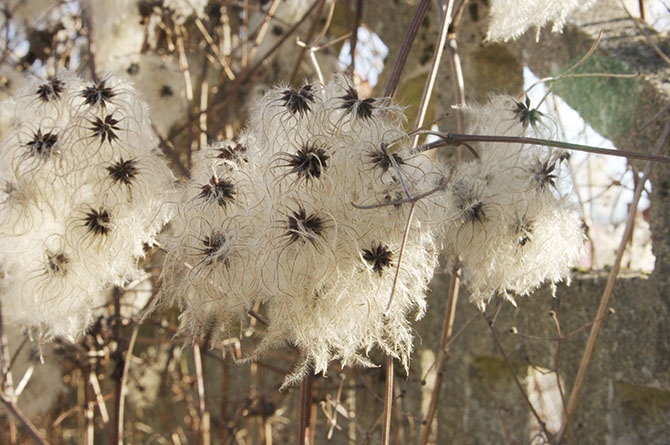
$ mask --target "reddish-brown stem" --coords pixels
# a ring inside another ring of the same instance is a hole
[[[506,367],[508,370],[515,384],[520,392],[531,412],[544,432],[546,438],[549,438],[550,436],[546,428],[545,422],[544,422],[535,408],[530,401],[526,392],[515,372],[505,352],[499,339],[495,328],[494,328],[492,319],[487,318],[482,312],[481,314],[490,330],[496,347],[502,357]]]
[[[299,422],[298,439],[300,445],[306,445],[308,442],[308,438],[311,414],[311,403],[312,387],[313,375],[310,369],[302,381],[300,388],[300,413]]]
[[[400,80],[401,75],[409,55],[412,44],[418,32],[420,26],[426,14],[432,0],[421,0],[407,30],[396,59],[390,77],[383,96],[390,98],[394,97]]]
[[[305,42],[309,42],[314,34],[319,23],[319,19],[321,15],[323,8],[325,4],[325,0],[319,0],[314,16],[306,37],[304,40]],[[299,48],[300,49],[296,60],[289,78],[289,84],[293,83],[297,74],[308,46],[304,46]]]
[[[386,357],[385,374],[385,387],[384,406],[383,421],[382,438],[381,445],[390,445],[391,431],[392,410],[393,398],[394,374],[394,366],[393,357],[387,354]]]
[[[356,0],[356,9],[354,13],[354,19],[353,21],[350,51],[351,61],[348,71],[353,76],[355,69],[355,57],[356,49],[358,41],[358,29],[360,25],[362,14],[363,4],[363,0]]]
[[[451,274],[446,305],[443,322],[440,343],[440,347],[436,361],[437,365],[435,382],[432,390],[430,403],[422,426],[419,444],[423,445],[428,443],[432,422],[436,414],[444,375],[444,368],[448,354],[450,340],[453,329],[453,325],[458,297],[460,280],[458,276],[458,267],[454,267]]]
[[[577,404],[585,377],[601,326],[607,312],[626,246],[633,230],[638,203],[653,166],[653,162],[648,162],[645,166],[643,175],[636,187],[634,197],[630,205],[628,217],[626,221],[625,230],[618,249],[616,258],[610,272],[606,286],[589,335],[582,359],[579,366],[577,376],[570,395],[565,413],[565,420],[558,434],[558,443],[569,428],[570,421],[576,410]],[[652,153],[657,154],[663,149],[670,135],[670,123],[668,121]]]
[[[484,135],[468,134],[446,133],[426,131],[422,133],[438,135],[442,140],[427,144],[418,147],[415,151],[420,152],[425,151],[442,146],[457,146],[467,142],[489,142],[512,143],[544,146],[604,155],[656,162],[670,163],[670,157],[656,154],[642,153],[611,149],[551,140],[526,137]]]

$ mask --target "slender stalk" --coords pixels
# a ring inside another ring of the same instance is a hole
[[[515,373],[498,337],[494,324],[493,320],[488,319],[484,313],[480,312],[491,332],[496,347],[503,358],[504,363],[517,387],[521,393],[532,414],[536,419],[539,425],[541,426],[546,437],[549,438],[550,436],[546,428],[545,423],[539,415],[539,414],[530,401],[523,386]]]
[[[421,152],[442,146],[455,146],[469,142],[487,142],[510,143],[537,145],[604,155],[655,162],[670,163],[670,157],[656,154],[642,153],[611,149],[552,140],[526,137],[501,136],[468,134],[447,133],[428,131],[422,133],[438,135],[442,140],[437,141],[417,147],[415,152]]]
[[[670,58],[665,53],[653,40],[649,34],[639,22],[630,12],[623,1],[621,0],[620,1],[621,6],[644,37],[652,48],[657,54],[660,57],[668,64],[670,64]]]
[[[393,357],[387,354],[386,359],[385,372],[386,370],[385,381],[384,412],[383,414],[382,445],[390,445],[391,433],[392,407],[393,401],[394,371],[394,366]]]
[[[311,413],[311,398],[312,390],[313,374],[310,370],[301,382],[300,391],[300,409],[299,428],[298,435],[299,445],[307,445],[309,442],[308,438]]]
[[[276,10],[279,5],[280,0],[273,0],[273,1],[260,26],[258,29],[254,43],[251,49],[248,54],[247,63],[243,64],[243,67],[247,67],[249,62],[254,58],[259,45],[262,41],[269,25],[270,21],[273,17]]]
[[[558,436],[558,442],[563,437],[576,410],[578,400],[585,377],[595,346],[596,341],[610,302],[622,259],[633,229],[636,215],[637,206],[654,163],[650,161],[645,166],[642,177],[636,186],[634,197],[630,205],[629,212],[626,222],[625,230],[618,249],[616,258],[610,272],[607,283],[596,314],[578,371],[576,379],[569,398],[564,421]],[[657,154],[662,150],[666,143],[670,134],[670,123],[668,121],[652,153]]]
[[[350,65],[346,71],[351,74],[352,78],[355,71],[355,57],[356,49],[358,41],[358,29],[360,25],[362,14],[363,4],[363,0],[356,0],[356,6],[352,28],[351,35],[352,33],[352,39],[350,47],[350,53],[351,61]]]
[[[443,321],[439,352],[436,360],[437,364],[435,384],[432,390],[430,403],[422,426],[419,444],[423,445],[427,444],[430,436],[432,422],[436,414],[444,375],[444,368],[448,354],[450,341],[453,329],[453,325],[458,298],[460,280],[458,274],[458,266],[453,269],[450,280],[446,305]]]
[[[321,15],[323,8],[325,4],[325,0],[319,0],[312,22],[308,31],[307,36],[304,40],[306,42],[310,41],[319,23],[319,19]],[[303,59],[306,51],[306,47],[301,47],[295,62],[290,76],[289,77],[289,84],[293,83],[297,74]]]
[[[196,377],[198,400],[198,409],[200,418],[199,427],[199,437],[200,435],[202,445],[209,445],[211,440],[210,427],[210,422],[209,413],[206,408],[206,401],[201,352],[199,344],[196,342],[193,346],[193,352],[194,366]]]
[[[420,26],[426,14],[432,0],[421,0],[407,30],[403,41],[396,59],[387,85],[384,94],[385,97],[391,98],[395,95],[400,79],[403,70],[407,60],[413,42],[418,32]]]
[[[430,436],[432,423],[437,411],[444,375],[444,370],[452,334],[459,292],[460,278],[460,267],[457,263],[452,270],[444,316],[439,350],[437,360],[436,379],[431,394],[431,399],[421,431],[419,444],[423,445],[427,444]],[[455,95],[459,104],[464,105],[465,99],[464,80],[457,43],[457,34],[463,9],[468,0],[463,0],[456,14],[451,33],[448,34],[451,66],[454,80]],[[457,109],[456,114],[458,131],[462,132],[464,128],[463,110]],[[458,154],[459,163],[462,158],[462,151],[459,147]],[[450,0],[449,9],[453,6]]]
[[[445,45],[451,20],[452,11],[455,0],[449,0],[447,5],[441,9],[445,10],[443,15],[440,27],[440,31],[430,70],[422,95],[414,127],[416,129],[422,126],[424,121],[437,76]],[[412,146],[416,146],[420,135],[416,134],[413,139]]]
[[[124,429],[125,397],[128,391],[127,384],[127,377],[131,359],[138,332],[138,325],[133,330],[127,351],[125,355],[122,375],[118,385],[118,395],[116,401],[115,409],[116,413],[115,418],[116,422],[116,426],[113,443],[117,443],[119,445],[123,445]]]
[[[28,431],[36,442],[41,445],[48,445],[49,443],[41,434],[34,424],[28,419],[20,409],[16,403],[6,399],[4,393],[0,399],[4,403],[6,408]]]
[[[128,391],[127,382],[128,374],[133,351],[137,339],[139,328],[142,323],[148,314],[149,310],[153,308],[161,293],[156,292],[134,318],[133,323],[133,328],[127,350],[123,361],[124,365],[116,390],[115,417],[115,425],[112,444],[123,445],[124,425],[125,397]],[[120,301],[115,298],[116,313],[119,318],[118,322],[121,326]]]

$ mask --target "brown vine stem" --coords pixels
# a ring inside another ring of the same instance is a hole
[[[575,413],[580,393],[602,323],[608,309],[617,277],[620,269],[621,261],[634,226],[637,206],[653,166],[653,162],[647,162],[644,169],[643,174],[636,187],[634,196],[630,206],[624,233],[618,249],[616,258],[612,266],[604,292],[589,335],[582,359],[579,366],[577,376],[569,398],[564,421],[557,437],[559,444],[561,439],[569,428],[570,421]],[[665,145],[670,135],[670,120],[664,128],[653,151],[654,155],[659,153]]]
[[[410,23],[406,32],[384,93],[384,96],[390,99],[394,97],[413,42],[430,5],[431,0],[421,0]],[[383,419],[382,440],[382,445],[390,445],[393,396],[393,357],[387,354],[386,359],[386,369],[385,392]],[[392,302],[396,282],[400,266],[403,248],[408,235],[415,204],[415,202],[412,202],[403,239],[403,244],[400,249],[395,278],[388,304],[386,313]],[[407,198],[411,198],[399,172],[398,167],[392,156],[389,156],[404,188]]]
[[[525,144],[559,148],[596,154],[620,157],[631,159],[643,160],[653,162],[670,163],[670,157],[656,154],[642,153],[621,150],[609,149],[598,147],[544,139],[525,137],[500,136],[467,134],[448,133],[429,131],[422,131],[422,133],[440,136],[441,140],[420,146],[415,149],[415,152],[421,152],[442,146],[457,146],[469,142],[487,142],[510,143]]]
[[[419,444],[424,445],[428,443],[434,418],[437,412],[441,389],[444,378],[444,370],[451,340],[460,284],[460,265],[455,264],[451,273],[447,299],[445,307],[439,350],[436,359],[436,378],[431,392],[431,396],[427,412],[421,430]],[[462,16],[462,12],[469,0],[462,0],[454,16],[452,25],[447,27],[451,67],[454,80],[454,86],[457,102],[461,105],[465,105],[465,88],[457,41],[458,30]],[[464,132],[463,114],[461,109],[456,109],[457,131]],[[450,0],[443,21],[443,26],[449,22],[453,1]],[[458,160],[462,160],[462,150],[458,149]],[[440,46],[444,46],[444,42],[440,40]]]
[[[494,323],[493,319],[489,319],[483,312],[480,312],[490,330],[496,347],[503,358],[506,367],[516,385],[523,397],[531,412],[541,427],[546,437],[549,438],[550,436],[546,428],[546,424],[539,415],[539,414],[530,401],[522,384],[513,369],[510,361],[506,354],[498,337],[497,331],[494,327]],[[495,314],[497,314],[500,309],[500,305]]]
[[[300,407],[299,430],[298,435],[299,445],[306,445],[309,443],[308,436],[310,433],[309,429],[311,414],[311,400],[312,390],[313,374],[311,370],[310,370],[301,382],[300,391]]]
[[[426,14],[432,0],[421,0],[406,32],[397,57],[394,64],[389,80],[383,96],[390,98],[394,97],[398,86],[401,75],[405,65],[413,42],[418,32],[420,26]]]
[[[350,53],[351,61],[350,65],[347,70],[353,80],[353,75],[355,71],[355,58],[356,48],[358,43],[358,39],[357,35],[361,20],[363,7],[363,0],[356,0],[356,3],[354,17],[351,34],[352,34],[352,38],[350,46]]]
[[[305,43],[310,41],[317,28],[322,11],[325,4],[325,0],[320,0],[318,4],[311,24],[308,30],[306,38],[304,39]],[[289,77],[289,84],[292,84],[294,81],[306,52],[307,48],[305,47],[301,47],[295,62],[290,76]]]
[[[253,45],[248,54],[247,59],[247,63],[242,64],[243,68],[247,67],[249,62],[254,58],[259,45],[262,41],[269,25],[270,21],[273,17],[276,10],[279,5],[279,0],[273,0],[273,1],[262,22],[258,29]],[[245,16],[246,18],[246,11]]]
[[[449,285],[447,301],[443,321],[440,343],[440,347],[436,361],[437,365],[435,382],[431,393],[431,397],[428,409],[422,426],[419,444],[423,445],[427,444],[430,436],[432,422],[437,412],[441,386],[444,376],[444,368],[449,349],[450,339],[452,334],[454,318],[458,299],[459,287],[460,281],[458,277],[458,271],[459,267],[455,266],[452,271]]]
[[[390,444],[393,396],[394,374],[394,369],[393,356],[386,354],[385,381],[384,411],[383,415],[382,444],[386,445]]]
[[[438,40],[434,54],[429,74],[425,84],[416,119],[414,129],[417,129],[422,126],[424,121],[437,76],[451,22],[451,18],[453,7],[455,0],[449,0],[447,5],[443,7],[443,14],[441,22]],[[413,139],[412,146],[416,147],[420,135],[416,134]]]
[[[124,427],[125,397],[128,391],[127,382],[128,374],[133,351],[137,339],[139,328],[151,309],[153,309],[160,296],[160,292],[156,292],[134,318],[133,323],[133,328],[127,350],[124,359],[124,364],[121,377],[120,377],[117,389],[118,393],[115,406],[115,425],[112,444],[123,445]],[[118,306],[117,311],[119,318],[118,323],[121,324],[120,313]]]

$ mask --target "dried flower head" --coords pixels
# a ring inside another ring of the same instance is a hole
[[[112,114],[109,114],[105,116],[104,120],[97,117],[92,121],[89,122],[93,125],[89,129],[93,132],[92,137],[96,138],[100,136],[101,143],[104,143],[106,139],[111,145],[111,142],[117,140],[119,136],[114,132],[121,130],[117,125],[120,121],[114,118]]]
[[[64,276],[67,271],[66,267],[70,261],[68,257],[62,252],[52,253],[54,252],[47,252],[47,272],[49,275]]]
[[[340,108],[344,109],[347,113],[354,113],[358,119],[368,120],[372,117],[372,113],[375,108],[374,104],[376,99],[372,98],[361,100],[360,101],[357,90],[353,87],[349,87],[347,90],[347,94],[339,97],[342,101]]]
[[[239,159],[246,160],[247,147],[239,143],[234,146],[227,144],[222,145],[218,150],[217,158],[231,161]]]
[[[314,103],[314,95],[312,91],[313,87],[310,83],[297,90],[290,88],[283,91],[281,99],[283,101],[283,105],[293,114],[298,114],[301,116],[311,111],[310,103]]]
[[[202,240],[202,254],[205,258],[204,261],[207,266],[211,265],[214,263],[221,263],[228,267],[229,262],[228,251],[226,243],[227,239],[223,232],[215,231],[210,236],[205,236]]]
[[[552,285],[568,278],[570,269],[582,253],[584,236],[577,216],[566,204],[559,193],[547,193],[551,187],[558,191],[560,154],[548,155],[542,148],[530,146],[518,147],[500,143],[488,143],[481,150],[481,159],[461,165],[454,173],[452,180],[453,185],[445,196],[443,208],[450,212],[444,217],[453,224],[445,233],[445,245],[462,267],[463,282],[469,288],[471,300],[483,309],[491,298],[500,295],[513,302],[516,295],[527,295],[546,281]],[[516,119],[511,125],[500,118],[514,99],[496,96],[487,104],[466,109],[472,123],[467,132],[490,134],[522,134],[527,127],[528,120]],[[517,103],[519,113],[528,115],[530,105]],[[462,224],[472,222],[466,229]]]
[[[226,178],[219,178],[214,175],[210,179],[208,183],[200,187],[201,190],[198,197],[208,202],[216,202],[219,206],[224,207],[235,199],[236,191],[234,183]]]
[[[316,241],[317,237],[323,236],[324,228],[324,222],[322,218],[315,214],[307,214],[306,210],[301,206],[297,211],[292,211],[286,221],[286,235],[291,243],[298,242],[306,243],[310,241],[313,245]]]
[[[545,115],[537,109],[530,107],[530,98],[526,96],[525,102],[515,101],[514,100],[516,107],[513,111],[518,121],[522,123],[524,129],[527,129],[529,125],[536,130],[538,125],[541,121],[542,117]]]
[[[42,133],[41,129],[38,129],[36,133],[34,133],[33,137],[26,145],[28,155],[41,159],[47,159],[51,156],[54,147],[58,141],[58,135],[52,132]]]
[[[236,144],[226,143],[202,150],[193,157],[192,178],[185,190],[178,218],[173,223],[177,235],[164,243],[170,250],[163,270],[164,292],[181,303],[185,330],[194,335],[223,331],[225,324],[245,322],[248,310],[259,304],[268,325],[254,355],[287,341],[301,349],[306,361],[284,380],[286,385],[296,381],[307,372],[325,372],[331,360],[373,366],[367,353],[375,347],[397,358],[407,367],[412,347],[412,333],[409,318],[420,317],[425,309],[425,288],[437,262],[433,239],[440,215],[435,209],[438,199],[417,202],[412,227],[407,237],[390,311],[386,311],[394,282],[395,254],[402,244],[408,204],[373,209],[358,209],[351,202],[365,205],[382,203],[385,195],[405,197],[397,174],[386,175],[395,162],[402,167],[402,178],[412,195],[434,189],[444,175],[426,155],[410,155],[400,112],[389,103],[382,114],[374,112],[377,99],[361,100],[343,79],[326,85],[314,84],[299,88],[272,88],[251,110],[251,120]],[[225,252],[233,243],[236,261],[230,261],[228,267],[190,270],[183,265],[195,251],[210,259],[218,249],[205,252],[201,241],[203,229],[207,234],[216,229],[226,233]],[[201,204],[203,198],[212,196],[211,176],[233,180],[237,199],[226,202],[226,212]],[[311,183],[308,187],[293,186],[298,182]],[[354,112],[351,119],[342,117]]]
[[[368,153],[368,158],[373,167],[374,168],[379,170],[383,173],[387,172],[389,169],[393,168],[394,161],[398,166],[406,164],[404,160],[398,153],[389,153],[385,146],[381,148],[373,150]]]
[[[93,82],[93,85],[90,85],[84,88],[81,94],[86,104],[92,106],[99,105],[105,108],[108,102],[116,96],[116,94],[112,88],[106,85],[106,81],[104,79]]]
[[[536,28],[539,39],[539,29],[548,23],[553,22],[552,31],[557,32],[561,31],[568,15],[578,8],[586,9],[593,4],[593,0],[584,1],[576,0],[529,0],[522,2],[511,0],[492,0],[489,14],[490,20],[487,38],[493,41],[504,41],[515,39],[521,35],[529,28]]]
[[[124,160],[122,156],[120,160],[112,164],[106,168],[114,184],[118,182],[129,186],[139,173],[136,160],[132,159]]]
[[[556,163],[550,160],[539,161],[539,159],[531,169],[532,180],[537,186],[540,191],[547,191],[551,187],[556,189],[556,182],[558,178],[556,167]]]
[[[390,267],[393,256],[391,250],[385,245],[381,243],[377,243],[373,242],[370,249],[363,249],[362,254],[363,259],[369,263],[373,271],[377,272],[381,275],[385,268]]]
[[[36,94],[40,100],[44,102],[48,102],[59,99],[61,98],[61,94],[65,91],[65,83],[61,80],[57,78],[50,78],[47,82],[40,85],[36,90]]]
[[[33,94],[19,95],[5,105],[16,119],[0,143],[0,184],[11,185],[0,197],[0,214],[9,224],[0,225],[0,267],[4,275],[0,300],[8,320],[26,329],[33,329],[43,338],[64,337],[74,342],[92,322],[95,308],[100,306],[104,289],[112,285],[122,285],[142,275],[137,262],[170,216],[169,196],[174,178],[159,152],[146,116],[147,107],[129,84],[111,76],[92,84],[64,71],[48,82],[29,86],[29,91],[37,91],[38,101]],[[52,158],[58,153],[58,162],[43,163],[37,169],[34,161]],[[106,110],[103,118],[92,115],[100,109]],[[124,184],[111,190],[109,185]]]
[[[290,168],[289,173],[296,174],[300,177],[304,178],[308,181],[313,178],[319,178],[324,170],[326,170],[328,161],[330,157],[327,153],[325,149],[310,144],[306,144],[297,150],[295,155],[289,154],[287,159],[286,166]]]
[[[85,217],[83,218],[84,224],[88,231],[95,235],[106,235],[111,231],[110,219],[110,215],[108,211],[102,208],[98,210],[91,209],[85,213]]]

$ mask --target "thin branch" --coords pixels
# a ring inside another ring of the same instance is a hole
[[[504,363],[515,383],[522,395],[531,412],[543,430],[548,439],[550,435],[546,428],[546,425],[530,401],[513,368],[501,344],[496,331],[493,325],[494,325],[493,321],[488,319],[482,311],[481,314],[490,330],[496,347],[503,358]]]
[[[400,205],[406,203],[414,203],[443,189],[447,187],[452,174],[451,170],[447,179],[442,181],[439,185],[428,191],[414,196],[409,198],[405,198],[397,200],[385,202],[377,204],[365,205],[360,205],[353,202],[351,204],[354,208],[361,209],[373,209],[390,206],[395,206]]]
[[[486,142],[509,143],[536,145],[544,146],[611,156],[622,157],[629,159],[645,160],[652,162],[670,163],[670,157],[661,155],[602,148],[598,147],[537,138],[504,136],[463,134],[428,131],[422,133],[437,135],[442,139],[416,148],[414,152],[421,152],[442,146],[456,146],[468,142]]]
[[[155,292],[142,309],[132,321],[133,327],[129,344],[123,359],[124,366],[118,384],[118,395],[115,407],[115,419],[114,440],[111,442],[123,445],[125,400],[125,397],[128,391],[127,382],[128,374],[133,351],[137,339],[139,328],[151,309],[155,306],[156,302],[159,298],[160,292]],[[117,311],[116,313],[120,316],[120,312]],[[119,354],[124,354],[120,350]],[[119,318],[119,324],[122,322]]]
[[[384,97],[390,98],[394,97],[400,80],[401,75],[409,55],[412,44],[417,34],[421,24],[426,14],[432,0],[421,0],[407,30],[396,59],[387,85],[384,93]]]
[[[319,23],[319,21],[323,8],[325,4],[325,0],[317,0],[318,4],[311,24],[309,30],[308,28],[307,36],[303,41],[310,41]],[[291,73],[289,77],[289,84],[293,83],[297,74],[307,49],[304,47],[300,48],[300,49]]]
[[[458,297],[460,280],[457,272],[459,267],[455,266],[452,271],[448,291],[448,295],[445,309],[440,342],[440,347],[437,358],[436,380],[432,389],[430,403],[422,426],[419,444],[423,445],[427,444],[430,436],[432,422],[436,414],[444,375],[444,368],[448,354],[450,341],[453,329],[453,325]]]
[[[382,439],[381,444],[386,445],[390,444],[393,395],[394,367],[393,357],[387,354],[386,357],[386,364],[385,369],[386,373],[385,378],[385,386],[384,407],[383,420]]]
[[[313,374],[311,370],[309,370],[304,378],[301,382],[300,391],[300,407],[299,428],[298,433],[299,445],[307,445],[307,436],[310,432],[309,429],[311,413],[311,396],[312,390]]]
[[[455,0],[449,0],[440,25],[440,32],[434,53],[429,74],[423,91],[414,127],[416,129],[422,126],[424,121],[439,69],[440,64],[444,50],[445,43],[447,39],[448,32],[451,21],[452,10],[454,5]],[[412,147],[416,147],[419,137],[418,134],[413,137]]]
[[[262,22],[258,29],[253,45],[249,52],[247,60],[249,63],[254,57],[259,45],[262,41],[269,25],[270,20],[272,19],[276,10],[279,5],[280,0],[274,0],[262,21]],[[247,63],[242,66],[246,67]]]
[[[633,22],[640,32],[645,38],[654,51],[655,51],[660,58],[670,65],[670,58],[664,52],[652,39],[639,22],[630,12],[627,8],[622,0],[620,0],[620,5],[626,12],[629,17]],[[642,15],[644,14],[642,6],[641,8]]]
[[[202,35],[221,66],[223,68],[226,75],[231,81],[235,80],[235,75],[229,65],[224,56],[222,56],[220,52],[218,47],[200,19],[197,15],[194,15],[195,21],[196,26]]]
[[[360,26],[362,14],[363,4],[363,0],[356,0],[356,9],[355,11],[352,29],[351,31],[352,39],[350,46],[350,53],[351,61],[349,66],[347,70],[351,75],[353,80],[353,75],[355,72],[355,55],[358,42],[358,30]]]
[[[629,212],[626,222],[625,230],[620,243],[616,258],[612,266],[604,292],[590,332],[574,385],[571,391],[566,412],[566,418],[558,434],[558,442],[563,437],[574,414],[585,377],[602,323],[602,320],[606,314],[625,250],[633,229],[639,200],[644,190],[644,186],[651,172],[653,162],[648,162],[645,166],[642,177],[637,185],[633,199],[630,205]],[[653,153],[659,153],[664,147],[670,134],[670,122],[668,122],[659,138]]]

